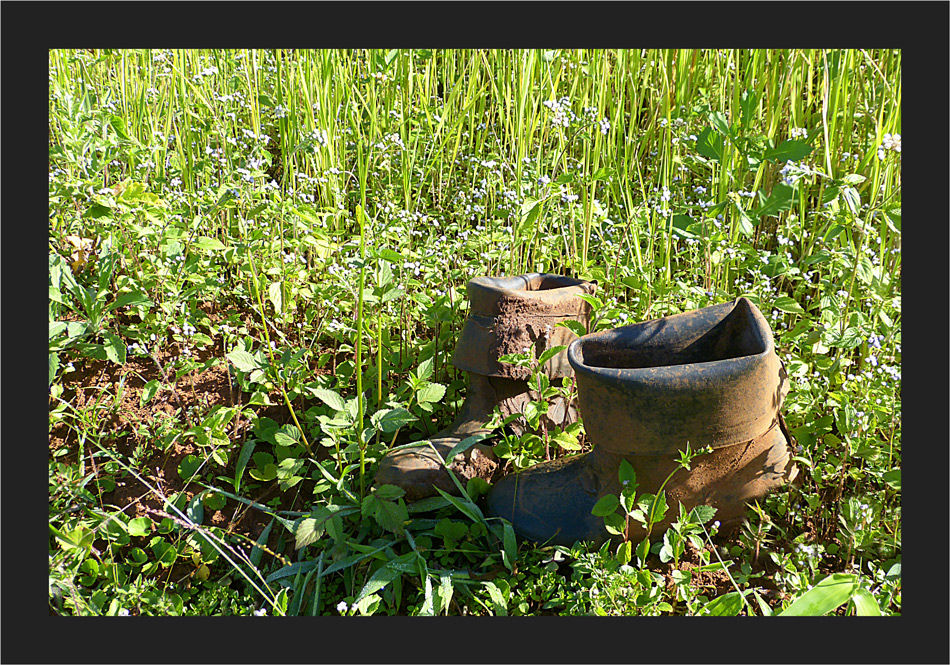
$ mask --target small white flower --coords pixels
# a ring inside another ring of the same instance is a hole
[[[253,615],[256,616],[265,616],[267,615],[267,611],[265,607],[261,607],[260,609],[254,610]]]
[[[341,602],[337,604],[336,608],[339,613],[342,614],[346,613],[349,609],[347,604],[345,601],[341,601]]]
[[[117,616],[128,616],[130,615],[129,610],[125,608],[118,609]]]

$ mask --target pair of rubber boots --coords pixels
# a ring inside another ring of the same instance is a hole
[[[775,352],[772,332],[762,314],[747,298],[575,338],[566,328],[556,343],[563,344],[572,336],[568,349],[551,361],[552,374],[575,377],[580,412],[593,451],[540,464],[495,482],[488,496],[489,514],[508,519],[519,536],[542,543],[569,545],[577,541],[604,542],[609,536],[602,519],[590,512],[599,499],[608,494],[621,495],[620,461],[628,461],[636,473],[637,494],[656,494],[663,485],[670,511],[653,529],[660,533],[678,514],[678,506],[708,505],[717,509],[716,517],[724,526],[741,519],[749,502],[760,499],[796,476],[789,452],[789,438],[780,411],[788,390],[787,372]],[[512,339],[521,319],[506,319],[512,308],[496,308],[490,323],[475,302],[489,292],[489,300],[520,302],[519,313],[532,301],[527,292],[539,291],[565,311],[574,300],[577,319],[587,323],[589,309],[578,293],[593,293],[594,284],[547,274],[504,279],[479,278],[468,285],[476,328],[483,336],[480,345],[456,353],[456,364],[471,351],[489,351],[480,367],[489,367],[505,344],[495,339]],[[408,488],[409,458],[421,463],[419,449],[408,449],[406,457],[383,458],[380,481]],[[693,459],[689,472],[677,464],[687,445],[694,451],[709,447],[712,451]],[[476,426],[473,421],[460,418],[464,432],[450,435],[442,446],[446,452]],[[479,405],[462,413],[483,416],[491,395],[468,393]],[[629,519],[626,536],[636,542],[645,535],[640,523]],[[519,334],[540,340],[538,320]],[[563,422],[577,418],[571,405],[565,405]],[[448,485],[433,471],[430,481],[446,490]],[[512,287],[521,279],[525,287],[512,299]],[[458,345],[466,347],[468,322]],[[434,470],[434,457],[425,457],[427,467]],[[491,455],[486,446],[472,455]]]

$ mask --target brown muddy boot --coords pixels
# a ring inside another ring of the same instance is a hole
[[[780,410],[788,390],[787,375],[775,351],[771,330],[759,310],[745,297],[736,301],[585,336],[569,345],[568,359],[576,374],[579,408],[593,452],[545,463],[501,479],[488,494],[489,513],[509,519],[518,535],[533,541],[569,545],[578,540],[602,542],[608,538],[603,518],[590,514],[595,503],[606,494],[620,495],[619,464],[625,458],[636,472],[637,495],[656,494],[667,477],[674,473],[665,488],[669,508],[666,519],[652,527],[660,534],[678,514],[679,501],[688,509],[703,504],[717,508],[716,518],[725,524],[742,518],[747,503],[782,485],[795,471]],[[694,451],[710,446],[713,451],[693,459],[690,472],[677,467],[678,454],[688,445]],[[639,522],[630,519],[626,535],[636,543],[646,535]]]
[[[530,369],[498,361],[501,356],[533,348],[535,358],[551,347],[568,344],[578,338],[571,331],[555,324],[572,319],[588,326],[590,305],[576,296],[595,293],[596,283],[556,275],[533,273],[505,278],[479,277],[467,283],[467,292],[470,303],[470,315],[462,330],[452,361],[456,367],[469,373],[470,381],[465,402],[454,423],[430,439],[432,445],[391,451],[381,460],[375,483],[400,486],[410,501],[437,495],[436,487],[451,493],[459,493],[443,464],[444,457],[459,443],[472,435],[489,433],[486,427],[497,407],[503,417],[522,412],[525,402],[539,399],[539,395],[527,385]],[[463,485],[473,477],[489,478],[498,465],[489,444],[480,442],[454,458],[449,466]],[[576,406],[564,398],[557,398],[547,412],[545,425],[564,427],[577,420]],[[546,362],[542,370],[553,383],[574,374],[563,350]],[[519,419],[509,425],[517,435],[524,431],[524,423]]]

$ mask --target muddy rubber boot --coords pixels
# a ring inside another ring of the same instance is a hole
[[[609,537],[603,518],[590,514],[595,502],[606,494],[620,495],[619,464],[625,458],[636,471],[637,495],[657,493],[664,480],[678,467],[679,453],[689,444],[693,451],[710,446],[713,451],[693,459],[690,472],[679,468],[665,487],[669,508],[666,518],[652,528],[659,534],[678,516],[679,501],[688,509],[700,504],[717,508],[716,519],[727,526],[742,518],[747,504],[794,478],[795,470],[789,454],[788,435],[779,412],[788,391],[787,373],[775,352],[771,330],[759,310],[745,297],[732,302],[584,336],[571,344],[567,355],[576,377],[580,413],[594,450],[588,453],[543,463],[498,481],[488,495],[489,513],[509,519],[518,535],[533,541],[569,545],[578,540],[600,543]],[[646,534],[639,522],[630,519],[626,535],[636,543]]]
[[[489,432],[485,427],[498,407],[503,417],[522,412],[525,402],[540,398],[528,385],[530,369],[499,362],[501,356],[533,348],[536,358],[552,346],[567,345],[577,338],[569,329],[555,326],[559,322],[573,320],[588,325],[590,305],[576,296],[595,293],[596,283],[557,275],[533,273],[507,278],[478,277],[468,282],[467,293],[470,303],[470,314],[462,330],[452,361],[456,367],[468,373],[470,380],[465,402],[454,422],[429,440],[435,450],[426,446],[398,450],[388,453],[380,462],[375,483],[395,485],[405,490],[407,500],[412,501],[438,494],[435,487],[457,495],[458,491],[445,469],[442,460],[461,441],[475,434]],[[473,477],[489,478],[498,465],[489,442],[480,442],[453,460],[450,466],[463,485]],[[557,398],[543,417],[547,427],[564,427],[577,420],[577,409],[573,401]],[[546,362],[542,370],[553,384],[574,373],[563,350]],[[524,431],[524,423],[519,419],[509,425],[517,435]]]

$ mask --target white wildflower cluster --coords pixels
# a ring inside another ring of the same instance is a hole
[[[784,184],[791,186],[801,178],[808,176],[816,175],[818,172],[810,166],[803,162],[797,163],[789,159],[783,167],[780,172],[781,177]]]
[[[274,113],[276,118],[281,119],[279,118],[284,118],[289,116],[290,112],[289,108],[288,108],[281,104],[278,104],[274,109]]]
[[[807,136],[808,132],[807,128],[790,128],[789,133],[790,137],[794,139],[797,138],[803,138]]]
[[[311,139],[317,144],[322,147],[326,147],[328,143],[328,136],[326,131],[321,129],[315,129],[311,135]]]
[[[551,119],[552,125],[567,128],[578,121],[578,117],[570,107],[570,101],[568,97],[563,97],[558,100],[550,100],[543,102],[544,106],[554,113]]]
[[[883,136],[881,145],[878,148],[877,153],[878,159],[882,160],[885,159],[887,151],[892,151],[901,154],[901,134],[895,134],[887,133]]]

